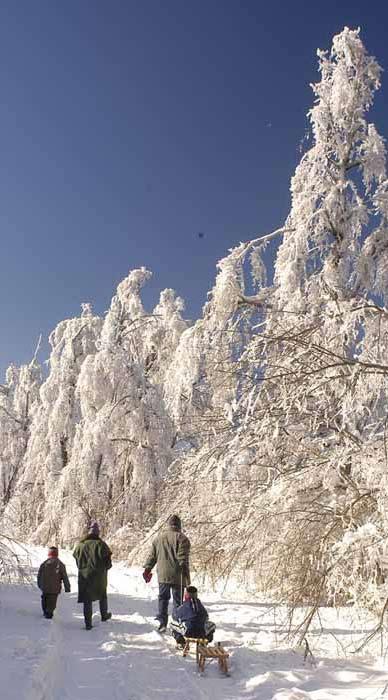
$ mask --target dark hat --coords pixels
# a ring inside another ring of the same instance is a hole
[[[197,594],[198,592],[196,587],[192,586],[188,586],[186,589],[186,591],[184,596],[184,600],[186,601],[194,599],[194,601],[197,597]]]
[[[98,536],[100,534],[100,530],[99,525],[96,521],[92,521],[89,528],[88,533],[91,534]]]
[[[181,520],[179,516],[177,515],[171,515],[168,519],[168,525],[179,530],[181,529]]]

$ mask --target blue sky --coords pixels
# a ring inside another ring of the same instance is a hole
[[[134,267],[145,265],[155,274],[144,296],[147,305],[153,305],[161,288],[172,287],[187,300],[187,317],[197,317],[214,280],[216,263],[232,245],[281,225],[289,207],[289,181],[299,157],[299,146],[306,129],[306,113],[312,101],[309,83],[317,80],[316,47],[329,48],[332,36],[345,26],[362,27],[362,38],[383,67],[388,69],[388,6],[381,2],[260,2],[256,0],[116,0],[18,1],[3,0],[0,10],[0,222],[1,254],[0,287],[0,379],[9,362],[26,362],[31,356],[40,332],[45,338],[58,321],[78,314],[81,302],[91,301],[99,314],[107,308],[117,283]],[[372,115],[380,131],[388,137],[388,79],[383,78],[383,86]]]

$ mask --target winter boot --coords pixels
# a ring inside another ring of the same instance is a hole
[[[92,628],[92,623],[88,621],[86,622],[85,623],[85,629],[87,630],[91,630]]]
[[[107,612],[104,616],[101,616],[102,623],[103,622],[110,620],[112,618],[112,614],[111,612]]]

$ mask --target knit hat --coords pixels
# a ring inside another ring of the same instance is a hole
[[[48,557],[50,558],[54,558],[58,557],[58,548],[54,546],[50,546],[48,550]]]
[[[185,600],[195,599],[197,598],[197,594],[198,592],[196,587],[192,586],[188,586],[186,589],[185,596],[184,595]]]
[[[168,522],[167,520],[169,526],[178,530],[181,530],[181,520],[179,516],[177,515],[172,515],[168,518]]]
[[[89,528],[88,533],[91,534],[98,536],[100,533],[100,529],[98,524],[96,521],[92,521]]]
[[[184,597],[184,601],[189,602],[191,607],[195,614],[198,613],[199,609],[199,601],[197,595],[197,588],[193,586],[188,586],[185,593]]]

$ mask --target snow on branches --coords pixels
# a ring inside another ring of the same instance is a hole
[[[295,607],[307,600],[312,606],[300,628],[302,637],[321,602],[359,601],[378,609],[388,570],[386,543],[388,535],[388,445],[386,408],[388,397],[388,311],[385,306],[388,291],[388,187],[384,139],[368,119],[375,92],[380,86],[381,68],[365,49],[358,30],[345,29],[334,38],[331,52],[318,51],[320,81],[313,85],[314,104],[308,114],[313,143],[297,167],[291,182],[291,207],[287,220],[272,232],[238,245],[218,263],[218,273],[201,318],[191,325],[182,318],[183,302],[171,289],[164,290],[153,312],[144,308],[140,292],[152,274],[144,268],[132,271],[120,284],[104,319],[93,315],[90,305],[83,305],[80,317],[60,323],[49,338],[52,346],[48,376],[41,386],[36,368],[11,369],[0,391],[0,470],[4,516],[23,534],[45,542],[54,535],[70,543],[91,518],[99,518],[110,536],[123,537],[128,551],[144,532],[176,509],[184,517],[193,541],[193,556],[199,567],[220,574],[250,570],[262,590],[271,591]],[[276,239],[280,244],[274,261],[266,247]]]
[[[386,537],[387,485],[382,475],[387,464],[386,429],[386,405],[388,388],[386,287],[386,250],[387,184],[384,141],[367,118],[375,91],[380,87],[380,67],[367,53],[357,31],[346,29],[334,39],[331,53],[318,52],[321,81],[312,87],[316,101],[309,113],[314,143],[297,168],[291,184],[292,208],[283,228],[239,246],[223,261],[207,313],[212,315],[211,326],[229,349],[206,371],[215,387],[217,373],[229,390],[224,422],[212,402],[204,415],[205,432],[198,449],[186,453],[182,463],[174,464],[173,479],[187,475],[175,505],[195,524],[196,539],[207,543],[198,555],[202,565],[209,564],[224,572],[235,571],[238,566],[256,571],[258,585],[281,596],[294,605],[310,600],[313,612],[322,601],[345,599],[351,595],[377,606],[386,567],[381,538]],[[275,263],[274,284],[249,296],[245,294],[247,264],[253,250],[253,278],[260,284],[265,285],[262,252],[266,241],[282,237]],[[351,535],[377,531],[381,540]],[[352,540],[352,546],[342,550],[338,543]],[[307,617],[300,631],[304,634],[311,618]]]
[[[316,101],[309,114],[314,143],[299,164],[291,183],[292,205],[287,224],[292,230],[285,235],[277,257],[275,279],[278,285],[280,302],[288,309],[297,308],[306,309],[310,303],[310,291],[341,299],[348,299],[359,294],[368,282],[361,273],[363,268],[362,259],[366,257],[365,237],[371,235],[380,227],[383,214],[375,199],[375,194],[386,182],[385,146],[374,125],[367,122],[367,115],[373,101],[374,93],[380,86],[380,68],[374,58],[368,55],[359,37],[359,32],[346,29],[334,39],[331,53],[318,51],[321,81],[312,86]],[[320,283],[312,288],[308,281],[318,274]]]

